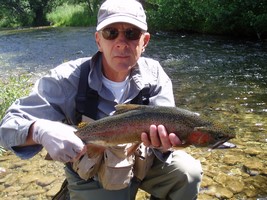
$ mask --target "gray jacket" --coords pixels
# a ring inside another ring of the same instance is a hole
[[[0,124],[0,145],[12,151],[22,158],[25,159],[32,157],[42,149],[42,145],[38,145],[23,147],[17,147],[25,142],[31,124],[38,118],[56,121],[63,121],[69,124],[76,124],[76,110],[75,99],[78,89],[80,73],[80,67],[82,63],[90,59],[91,70],[88,77],[88,83],[92,89],[98,91],[99,95],[98,118],[101,118],[110,115],[114,112],[114,107],[117,103],[112,93],[102,83],[102,73],[101,69],[102,63],[102,54],[99,52],[90,58],[82,58],[64,63],[53,69],[45,76],[38,80],[29,96],[21,98],[15,101],[7,111],[7,113]],[[150,105],[175,106],[171,81],[158,62],[152,59],[141,57],[138,61],[136,66],[131,71],[129,84],[127,85],[127,89],[123,97],[124,103],[129,103],[146,85],[150,85]]]

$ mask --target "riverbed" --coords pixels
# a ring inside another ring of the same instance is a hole
[[[244,39],[240,40],[235,38],[194,34],[169,34],[160,32],[152,34],[150,43],[143,56],[151,57],[159,61],[173,81],[176,105],[197,112],[202,113],[215,120],[234,128],[237,137],[229,142],[236,144],[236,148],[224,149],[218,149],[211,151],[192,147],[184,149],[189,153],[201,161],[204,173],[200,194],[198,199],[202,200],[215,199],[253,199],[267,198],[267,44],[256,41],[252,41]],[[7,30],[0,31],[0,79],[10,75],[18,75],[22,73],[31,73],[37,77],[45,73],[50,69],[63,62],[69,60],[92,55],[97,50],[94,39],[95,28],[41,28],[37,29]],[[41,153],[28,161],[21,160],[9,152],[0,158],[0,199],[50,199],[59,190],[61,183],[64,179],[63,164],[44,160],[45,150]],[[141,200],[148,199],[148,195],[140,190],[136,199]]]

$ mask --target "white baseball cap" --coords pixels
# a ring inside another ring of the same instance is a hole
[[[120,22],[125,23],[129,23],[145,31],[148,29],[147,25],[145,12],[140,2],[139,2],[135,0],[106,0],[101,6],[98,13],[98,20],[96,30],[98,31],[111,24]]]

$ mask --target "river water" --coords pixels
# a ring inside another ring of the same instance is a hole
[[[192,148],[184,149],[202,162],[204,173],[199,200],[216,199],[256,199],[267,198],[267,45],[256,41],[240,40],[223,37],[219,37],[196,34],[176,34],[156,33],[151,36],[150,43],[143,55],[154,58],[160,62],[172,80],[175,94],[176,105],[191,110],[202,113],[218,121],[234,128],[237,134],[236,138],[229,142],[236,144],[236,148],[215,150],[210,152],[202,149]],[[94,28],[42,28],[38,29],[30,29],[6,31],[0,31],[0,78],[4,78],[7,74],[30,73],[37,76],[65,61],[94,54],[97,50],[94,39]],[[24,199],[49,199],[59,188],[61,183],[64,178],[61,163],[43,161],[44,152],[29,161],[22,161],[9,152],[4,156],[0,157],[0,166],[7,171],[0,174],[0,198],[5,199],[15,198]],[[136,199],[147,199],[147,195],[140,190]]]

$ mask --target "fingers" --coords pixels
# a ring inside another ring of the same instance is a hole
[[[79,154],[75,155],[77,156],[73,158],[69,161],[71,162],[74,162],[80,159],[87,151],[87,147],[85,144],[83,148],[80,152],[77,153]]]
[[[160,148],[164,150],[168,150],[169,149],[173,146],[177,146],[182,143],[175,133],[168,133],[166,129],[163,125],[157,125],[159,126],[153,125],[151,125],[150,128],[149,133],[147,133],[143,132],[141,135],[141,139],[145,146],[157,148]]]
[[[158,134],[157,126],[153,125],[150,126],[149,134],[145,133],[146,132],[141,133],[141,139],[145,146],[159,147],[161,146],[161,142]]]
[[[182,144],[182,141],[179,139],[180,138],[175,135],[177,134],[171,133],[169,135],[170,142],[172,143],[172,146],[178,146]]]
[[[161,139],[160,136],[159,138],[160,134],[158,134],[158,127],[154,125],[151,125],[150,128],[150,137],[151,145],[154,147],[160,147],[161,145]]]
[[[163,125],[159,125],[158,128],[158,134],[160,138],[162,148],[168,150],[166,149],[170,149],[172,146],[172,144],[169,138],[169,135],[166,130],[164,126]]]

